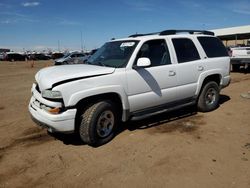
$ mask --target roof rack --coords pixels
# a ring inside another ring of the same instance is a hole
[[[161,33],[159,32],[154,32],[154,33],[140,34],[134,34],[129,36],[129,37],[133,37],[133,38],[142,36],[153,35]]]
[[[214,36],[214,32],[203,30],[163,30],[165,31],[151,33],[143,34],[135,34],[128,36],[133,38],[143,36],[154,35],[159,34],[160,36],[167,35],[173,35],[178,33],[182,33],[197,34],[211,35]]]
[[[202,30],[167,30],[160,32],[159,36],[160,35],[173,35],[178,33],[182,33],[197,34],[195,33],[199,34],[212,35],[214,36],[214,33],[210,31]]]

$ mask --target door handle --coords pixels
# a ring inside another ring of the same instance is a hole
[[[176,72],[174,71],[169,71],[169,76],[175,76],[176,74]]]
[[[204,67],[202,66],[198,66],[198,71],[203,71],[204,69]]]

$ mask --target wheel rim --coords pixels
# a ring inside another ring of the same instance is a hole
[[[205,101],[207,105],[211,105],[211,104],[215,103],[216,99],[216,93],[217,93],[215,89],[213,88],[209,88],[207,92],[206,93],[205,97]]]
[[[97,132],[98,136],[104,138],[102,137],[107,137],[112,132],[114,125],[114,115],[112,111],[109,110],[102,112],[98,119],[97,124]]]

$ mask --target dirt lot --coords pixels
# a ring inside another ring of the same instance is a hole
[[[30,91],[31,85],[34,80],[34,75],[40,68],[48,66],[51,62],[36,62],[32,69],[29,62],[18,62],[14,63],[0,62],[0,187],[125,187],[208,187],[229,188],[250,187],[250,99],[243,98],[239,95],[250,90],[250,73],[232,73],[232,84],[221,92],[220,108],[210,113],[197,113],[191,108],[184,109],[177,112],[164,114],[141,121],[125,123],[121,131],[110,143],[98,148],[93,148],[85,145],[72,135],[49,135],[46,130],[39,128],[31,121],[27,107],[31,95]]]

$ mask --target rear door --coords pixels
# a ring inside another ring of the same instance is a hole
[[[179,100],[187,100],[192,99],[195,95],[200,74],[204,71],[205,71],[205,66],[202,60],[195,44],[191,38],[188,38],[182,37],[180,38],[172,38],[172,42],[175,50],[176,58],[178,63],[177,70],[177,94],[176,99]]]

